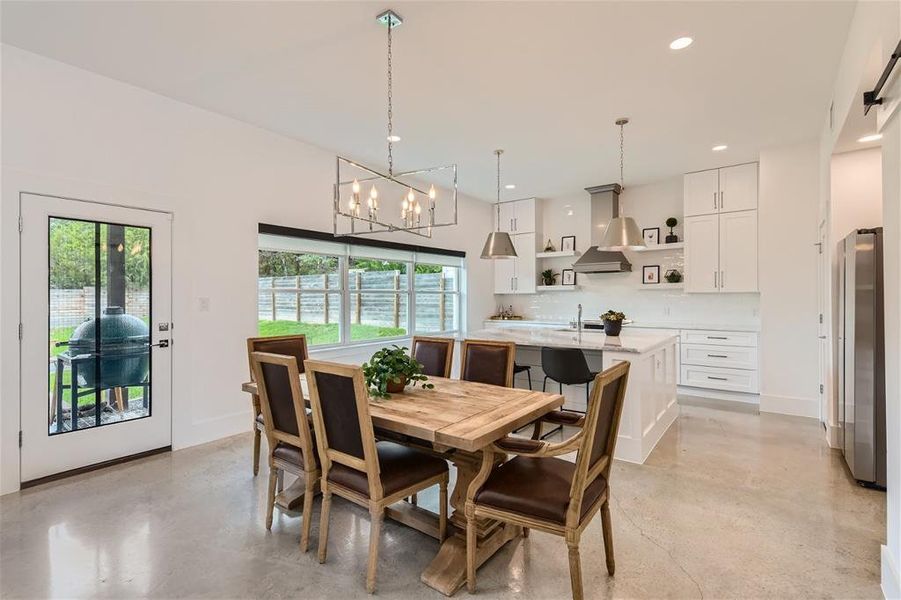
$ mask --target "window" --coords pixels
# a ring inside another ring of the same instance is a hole
[[[341,258],[335,256],[260,249],[259,254],[258,305],[259,335],[267,336],[306,334],[308,345],[339,344],[341,340],[342,291],[340,269]]]
[[[462,257],[428,253],[396,248],[343,243],[319,237],[309,238],[260,233],[258,300],[259,333],[263,336],[304,333],[310,346],[347,344],[383,339],[402,339],[414,333],[452,334],[461,330],[461,297],[465,274]]]

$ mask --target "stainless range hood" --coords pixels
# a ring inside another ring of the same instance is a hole
[[[603,237],[608,225],[613,218],[619,215],[619,195],[622,189],[620,185],[615,183],[585,188],[590,195],[591,246],[573,265],[574,271],[578,273],[607,273],[628,272],[632,270],[632,266],[623,253],[619,251],[599,250],[598,245]]]

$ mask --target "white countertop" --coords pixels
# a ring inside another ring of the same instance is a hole
[[[664,345],[676,343],[676,336],[635,331],[623,331],[619,337],[608,336],[598,330],[583,331],[581,336],[574,330],[561,331],[560,328],[542,327],[531,328],[494,326],[490,328],[466,332],[468,338],[511,341],[521,346],[545,346],[575,348],[586,350],[598,350],[609,352],[643,353]]]
[[[730,324],[710,322],[706,323],[682,321],[636,321],[624,324],[624,328],[633,329],[661,329],[682,330],[680,329],[748,332],[759,332],[760,328],[757,324]],[[519,327],[527,326],[557,328],[570,326],[568,322],[533,319],[503,320],[486,320],[485,323],[491,323],[494,327],[501,326]]]

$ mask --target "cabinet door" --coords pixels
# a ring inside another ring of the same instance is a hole
[[[712,214],[718,212],[719,190],[719,173],[717,169],[712,170],[685,174],[683,180],[683,189],[684,217],[699,215]]]
[[[724,213],[719,216],[720,275],[719,282],[721,292],[758,292],[758,247],[757,210],[729,213]]]
[[[685,219],[684,230],[685,243],[684,250],[685,291],[691,293],[717,292],[719,279],[719,219],[718,215],[691,216]]]
[[[495,211],[496,226],[496,230],[511,233],[515,232],[514,226],[515,220],[515,210],[513,202],[506,202],[499,205],[499,218],[498,215],[498,211]]]
[[[722,168],[719,174],[720,202],[720,212],[731,212],[758,209],[758,174],[757,163],[752,163]]]
[[[536,289],[537,271],[536,246],[536,233],[526,233],[511,236],[518,256],[515,260],[514,288],[517,293],[535,293]]]
[[[513,292],[515,265],[516,259],[493,259],[494,275],[494,293],[499,294],[508,294]]]
[[[515,233],[531,233],[536,232],[536,202],[534,198],[529,198],[511,203],[514,209],[513,222]]]

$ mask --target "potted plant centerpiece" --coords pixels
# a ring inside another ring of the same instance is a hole
[[[619,336],[622,326],[623,321],[625,317],[624,313],[611,310],[609,310],[600,316],[604,324],[604,331],[606,335],[614,337]]]
[[[552,269],[547,269],[542,272],[541,276],[544,286],[551,286],[556,285],[558,274],[554,273]]]
[[[426,383],[428,377],[422,373],[422,365],[407,353],[407,348],[395,345],[381,349],[373,354],[369,361],[362,365],[365,381],[371,395],[378,398],[390,398],[390,393],[401,393],[408,384],[416,385],[419,381],[424,389],[432,389],[434,384]]]

